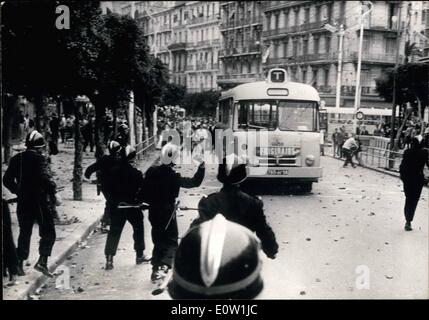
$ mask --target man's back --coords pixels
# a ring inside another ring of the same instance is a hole
[[[154,166],[150,167],[146,173],[145,180],[145,197],[150,204],[156,206],[160,206],[164,204],[169,205],[174,204],[175,198],[178,196],[180,188],[180,183],[179,181],[180,177],[173,169],[168,166],[164,165]]]
[[[425,164],[429,166],[429,151],[426,149],[406,149],[403,155],[403,159],[400,166],[400,174],[402,180],[406,179],[410,179],[419,178],[424,179],[423,171]]]
[[[51,193],[55,193],[56,186],[49,172],[47,162],[43,155],[31,150],[27,150],[12,157],[10,161],[8,169],[7,169],[3,178],[4,185],[13,193],[17,194],[26,200],[33,199],[38,199],[47,192]]]
[[[143,185],[143,176],[140,170],[136,169],[130,163],[119,162],[109,169],[108,170],[105,179],[106,188],[106,192],[111,199],[113,203],[125,202],[130,203],[135,203],[140,201],[140,195]]]

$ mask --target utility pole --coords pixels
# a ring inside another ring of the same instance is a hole
[[[369,10],[361,14],[360,29],[359,48],[358,57],[358,61],[356,79],[355,95],[354,106],[353,130],[353,133],[356,133],[357,125],[357,121],[356,114],[360,106],[361,90],[361,85],[360,81],[361,75],[362,51],[363,44],[364,22],[364,17],[372,11],[372,6],[373,6],[371,2],[369,2],[370,7]]]
[[[337,73],[336,94],[336,102],[335,107],[338,111],[340,107],[341,87],[342,66],[343,47],[344,29],[344,25],[342,24],[340,25],[339,36],[339,49],[338,62]]]
[[[396,106],[396,74],[399,64],[399,53],[401,34],[402,30],[401,22],[401,18],[402,8],[403,2],[400,2],[399,7],[399,11],[397,20],[398,22],[397,37],[397,41],[395,63],[395,71],[393,74],[393,87],[392,110],[391,122],[390,143],[390,150],[394,152],[395,142],[395,134],[394,130],[395,128]],[[393,153],[390,153],[389,169],[393,167],[394,163]]]

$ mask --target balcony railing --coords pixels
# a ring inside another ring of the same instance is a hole
[[[396,54],[392,53],[379,53],[363,52],[362,55],[362,61],[371,62],[382,63],[395,64],[396,60]],[[356,61],[358,60],[358,52],[350,52],[350,56],[351,60]],[[402,56],[399,56],[400,60],[402,60]]]
[[[323,29],[323,26],[329,21],[326,19],[323,20],[309,23],[307,23],[295,26],[289,26],[281,28],[279,28],[271,30],[267,30],[263,32],[263,36],[266,37],[278,36],[278,35],[294,33],[304,32],[317,30],[322,29]]]
[[[187,43],[185,42],[180,42],[176,43],[173,43],[168,46],[168,49],[171,50],[181,50],[186,49],[187,45]]]
[[[265,78],[263,73],[251,73],[247,74],[226,74],[218,75],[217,78],[218,82],[249,82],[257,80],[262,80]]]
[[[303,2],[310,2],[308,1],[261,1],[261,8],[265,11],[273,10],[282,8],[291,7],[297,5],[302,5]]]
[[[335,60],[336,58],[336,54],[334,53],[318,53],[316,54],[306,54],[294,56],[286,57],[268,58],[267,63],[267,65],[286,64],[292,64],[304,62],[331,62]]]
[[[361,94],[364,95],[378,95],[378,92],[377,92],[375,87],[367,86],[362,86],[361,89]],[[344,95],[355,95],[356,87],[354,86],[342,86],[341,89],[341,94]]]
[[[220,29],[227,29],[241,27],[253,24],[262,24],[263,20],[264,19],[260,16],[251,16],[253,17],[248,17],[227,21],[223,21],[220,25]]]
[[[260,45],[250,45],[252,46],[239,47],[233,48],[223,49],[219,51],[219,56],[224,56],[222,57],[229,56],[239,55],[243,54],[260,53],[261,50]]]
[[[188,47],[191,48],[203,47],[212,46],[219,46],[220,44],[220,40],[218,39],[214,39],[210,40],[207,40],[195,42],[188,43]]]
[[[198,24],[203,23],[207,23],[214,22],[220,19],[220,16],[218,15],[210,15],[212,16],[195,17],[191,19],[188,20],[188,25]]]

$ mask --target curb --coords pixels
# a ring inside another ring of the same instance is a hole
[[[77,249],[81,242],[87,238],[92,231],[96,229],[102,218],[102,214],[99,215],[101,216],[95,220],[91,225],[87,227],[83,233],[79,236],[77,240],[72,243],[63,253],[61,253],[57,259],[49,263],[49,269],[52,273],[56,268],[61,265],[72,252]],[[16,300],[29,300],[29,296],[49,279],[49,278],[41,273],[37,277],[28,287],[24,292],[20,294]],[[159,155],[154,158],[154,159],[150,164],[144,171],[143,173],[145,173],[147,169],[156,163],[159,159]]]

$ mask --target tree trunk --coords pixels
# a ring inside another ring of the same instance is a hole
[[[423,135],[425,130],[424,124],[422,116],[422,110],[421,103],[420,99],[419,99],[416,94],[416,98],[418,107],[418,113],[420,124],[420,135]]]
[[[46,110],[45,103],[45,97],[41,95],[37,95],[35,98],[35,104],[36,116],[35,127],[43,136],[46,139],[48,125],[47,120]]]
[[[105,149],[104,140],[103,123],[105,111],[105,108],[99,105],[95,105],[95,143],[96,151],[95,156],[98,160],[103,154],[104,156]]]
[[[407,112],[403,120],[402,121],[401,126],[400,126],[396,135],[395,140],[393,151],[395,151],[395,152],[399,150],[399,141],[401,133],[403,129],[411,114],[411,112]]]
[[[80,129],[81,115],[79,102],[78,104],[73,98],[75,121],[74,125],[75,139],[75,153],[74,157],[73,180],[73,200],[82,200],[82,158],[83,152],[81,134]]]

